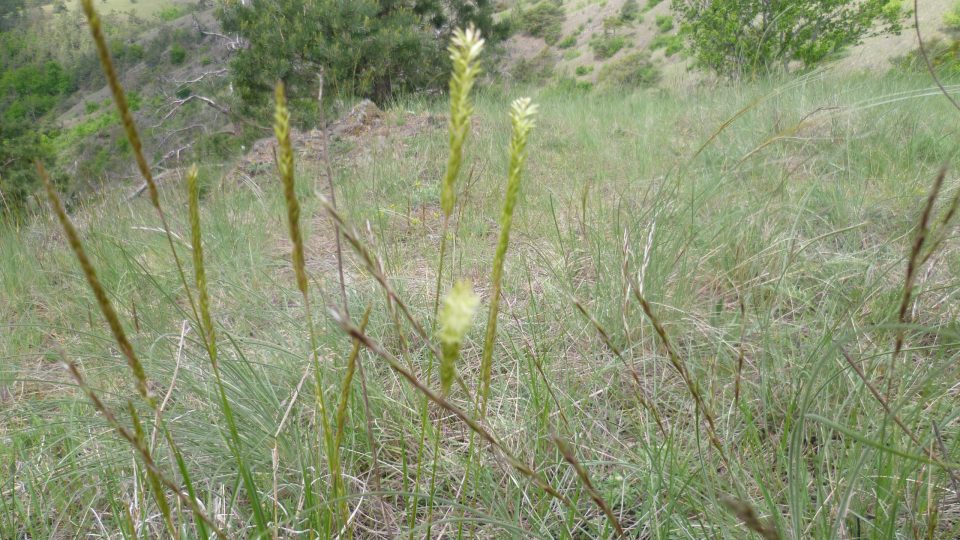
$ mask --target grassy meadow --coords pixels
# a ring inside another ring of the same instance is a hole
[[[517,464],[388,365],[378,348],[439,394],[436,359],[431,349],[439,247],[443,228],[439,194],[449,146],[444,124],[414,136],[399,135],[409,118],[447,113],[446,101],[401,100],[385,113],[398,134],[334,164],[337,203],[352,237],[373,257],[401,304],[391,299],[347,238],[343,241],[345,286],[353,325],[364,325],[365,346],[345,333],[328,307],[340,305],[335,235],[319,192],[329,196],[322,161],[295,156],[310,303],[306,306],[290,261],[286,200],[276,171],[241,181],[223,181],[226,169],[203,165],[199,176],[206,277],[220,368],[213,373],[203,325],[196,321],[160,222],[145,196],[128,203],[110,194],[72,209],[71,219],[138,356],[162,411],[162,422],[143,399],[52,213],[0,231],[0,538],[145,538],[212,534],[183,501],[193,495],[204,515],[229,538],[311,537],[572,538],[630,538],[954,538],[960,536],[960,503],[951,475],[960,465],[957,385],[960,354],[960,244],[945,217],[957,197],[957,113],[926,77],[907,75],[852,75],[819,71],[796,78],[696,88],[684,93],[653,89],[633,94],[480,88],[447,242],[442,291],[461,278],[470,279],[482,302],[462,349],[448,403],[477,418],[481,358],[494,255],[507,176],[508,103],[529,93],[538,105],[506,260],[484,428],[517,459]],[[134,430],[133,410],[158,469],[187,495],[153,487],[157,477],[96,410],[62,365],[70,359],[121,424]],[[193,288],[187,184],[171,181],[160,190],[173,242]],[[932,187],[943,164],[951,165],[928,219],[929,231],[907,279],[907,268]],[[342,426],[338,447],[343,486],[336,488],[323,422]],[[533,470],[555,496],[520,470],[519,463]]]

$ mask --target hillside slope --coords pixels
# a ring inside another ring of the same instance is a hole
[[[550,64],[555,75],[575,77],[581,81],[595,83],[604,65],[613,64],[625,56],[639,52],[647,54],[663,74],[662,85],[668,88],[682,87],[704,80],[704,74],[691,71],[690,62],[677,35],[679,24],[668,0],[639,0],[640,12],[636,18],[613,28],[603,22],[621,18],[625,7],[631,0],[565,0],[561,3],[564,15],[560,39],[549,45],[542,37],[532,36],[521,30],[506,43],[508,66],[504,70],[509,74],[519,62],[525,71],[531,61],[538,61],[537,65]],[[891,62],[918,48],[910,2],[904,5],[911,12],[900,35],[872,37],[842,54],[832,67],[843,71],[884,71],[892,67]],[[933,40],[944,37],[943,24],[944,16],[956,4],[955,0],[925,0],[919,3],[920,27],[925,40]],[[595,44],[606,37],[622,38],[622,46],[609,58],[597,53]],[[517,14],[538,4],[534,2],[515,2],[506,4],[501,16],[518,18]]]
[[[197,161],[216,166],[226,166],[257,137],[269,136],[269,126],[255,126],[232,111],[239,107],[229,82],[229,58],[235,49],[244,45],[233,37],[221,34],[210,3],[181,0],[142,0],[132,5],[135,17],[156,18],[154,27],[132,38],[110,42],[121,79],[134,104],[149,158],[158,177],[177,176],[184,164]],[[531,35],[523,14],[555,2],[502,2],[498,19],[511,18],[515,33],[501,45],[502,56],[493,60],[487,70],[511,86],[539,86],[572,83],[584,87],[602,85],[604,76],[617,76],[620,69],[644,70],[630,84],[640,86],[655,84],[666,90],[686,91],[693,85],[714,80],[693,69],[677,33],[679,25],[667,0],[567,0],[557,9],[543,11],[537,36]],[[123,185],[135,191],[138,182],[127,153],[121,127],[110,103],[109,89],[101,83],[99,87],[86,88],[67,99],[54,118],[58,130],[52,141],[63,170],[75,183],[76,191],[87,192]],[[911,18],[900,35],[870,38],[832,63],[835,70],[880,72],[889,69],[891,61],[917,48]],[[931,0],[920,5],[921,28],[927,40],[940,36],[943,17],[953,4],[953,0]],[[122,0],[110,0],[102,6],[109,10],[126,7]],[[619,64],[633,59],[634,63],[623,69]],[[79,17],[73,10],[65,15]]]
[[[135,115],[157,176],[163,177],[166,171],[174,171],[187,160],[221,161],[233,155],[240,142],[235,137],[239,132],[232,109],[228,64],[231,52],[240,45],[233,39],[221,34],[211,8],[187,13],[164,23],[113,50],[121,82],[135,104]],[[56,121],[61,129],[58,144],[63,158],[77,165],[69,173],[85,172],[88,181],[115,180],[134,176],[127,154],[110,151],[123,141],[123,135],[111,102],[109,88],[104,86],[93,91],[80,93],[73,98],[74,104],[60,114]]]

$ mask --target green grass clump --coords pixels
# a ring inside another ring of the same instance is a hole
[[[658,15],[655,20],[655,24],[657,28],[660,33],[665,33],[673,30],[674,26],[674,21],[673,16],[669,15]]]
[[[556,44],[557,48],[562,49],[569,49],[577,44],[577,35],[569,35],[561,40]]]
[[[594,54],[595,58],[601,60],[610,58],[613,56],[628,44],[628,40],[625,36],[613,34],[595,34],[589,41],[590,47]]]
[[[184,63],[186,59],[187,53],[186,49],[182,45],[178,43],[174,43],[171,47],[169,53],[169,59],[171,64],[176,65],[180,65]]]
[[[955,33],[960,32],[960,2],[955,2],[953,6],[944,16],[944,27],[948,30]]]
[[[176,5],[172,5],[160,9],[156,14],[161,22],[170,22],[184,15],[185,11],[182,7]]]
[[[603,66],[598,74],[598,84],[602,86],[626,89],[644,88],[653,86],[660,80],[660,73],[656,65],[651,62],[648,54],[643,52],[636,52],[614,61],[608,63]]]
[[[658,34],[651,42],[649,47],[652,52],[662,48],[666,56],[672,56],[682,51],[684,47],[683,37],[677,34]]]

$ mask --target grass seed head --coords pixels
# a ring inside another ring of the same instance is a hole
[[[438,334],[442,355],[440,369],[441,387],[445,394],[449,389],[455,376],[455,362],[459,357],[460,347],[472,323],[473,318],[479,305],[479,296],[475,294],[469,281],[460,280],[456,282],[451,290],[443,300],[443,304],[439,317],[440,328]]]
[[[501,228],[494,257],[491,281],[491,290],[490,305],[481,362],[481,417],[485,416],[492,372],[492,357],[497,328],[497,319],[503,269],[508,248],[514,210],[519,196],[523,166],[526,158],[526,147],[529,134],[534,124],[533,119],[538,107],[528,98],[519,98],[512,103],[510,114],[512,133],[509,149],[508,183],[500,221]]]
[[[210,314],[210,306],[202,245],[202,233],[200,219],[198,173],[198,167],[194,163],[188,171],[187,176],[189,216],[191,231],[191,245],[194,265],[195,281],[198,291],[201,322],[214,367],[216,370],[215,339],[212,318]]]
[[[285,202],[288,210],[288,224],[291,241],[293,246],[292,255],[292,261],[299,290],[306,296],[308,283],[305,267],[303,240],[299,225],[300,207],[295,192],[294,163],[293,152],[290,134],[290,113],[286,102],[285,87],[283,81],[278,81],[275,92],[275,118],[274,129],[278,143],[277,163],[281,181],[283,185]]]
[[[479,56],[482,51],[484,43],[479,31],[471,25],[465,30],[457,29],[448,49],[453,66],[450,84],[449,154],[447,167],[441,188],[441,207],[445,217],[449,217],[452,213],[456,198],[454,185],[461,169],[464,143],[466,138],[473,110],[469,95],[481,70],[479,66]]]

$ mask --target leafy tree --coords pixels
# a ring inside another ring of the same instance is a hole
[[[446,64],[445,49],[449,34],[454,27],[472,22],[489,37],[494,29],[489,0],[251,0],[245,5],[238,2],[223,2],[217,12],[224,30],[237,34],[246,40],[247,46],[237,54],[232,64],[234,85],[245,104],[254,106],[265,102],[278,78],[285,81],[292,101],[300,100],[300,106],[314,106],[318,73],[323,69],[328,90],[337,95],[368,97],[381,102],[400,92],[443,87]]]
[[[19,14],[22,9],[24,8],[25,4],[24,0],[0,0],[0,28],[3,28],[4,20],[8,18],[12,18]]]
[[[683,23],[683,30],[697,64],[721,74],[733,76],[752,75],[778,66],[788,70],[791,62],[798,62],[807,67],[815,64],[846,47],[860,43],[865,37],[887,33],[899,33],[904,13],[899,0],[673,0],[673,6]]]
[[[3,72],[0,76],[0,111],[5,119],[11,122],[27,121],[34,122],[59,102],[59,98],[73,89],[73,80],[58,63],[51,61],[41,65],[31,64]]]
[[[30,64],[0,72],[0,197],[0,212],[21,209],[36,188],[35,160],[51,163],[54,157],[40,121],[44,114],[57,105],[62,97],[74,88],[73,79],[57,62],[49,61],[42,64]]]
[[[0,215],[10,211],[15,213],[25,207],[29,198],[36,189],[38,183],[34,161],[39,160],[49,164],[53,157],[45,138],[36,130],[25,129],[28,124],[0,120],[0,131],[5,135],[0,141]]]

